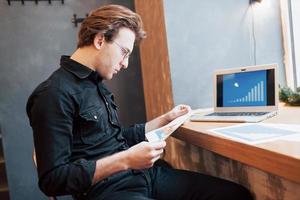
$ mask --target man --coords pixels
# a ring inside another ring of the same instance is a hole
[[[145,132],[158,128],[186,113],[189,107],[183,105],[175,108],[169,112],[145,124],[138,124],[128,128],[122,127],[119,122],[112,93],[103,85],[102,80],[109,80],[122,69],[126,69],[128,65],[128,59],[135,42],[139,42],[145,35],[140,17],[135,13],[124,7],[116,5],[108,5],[95,10],[83,21],[79,33],[78,49],[70,56],[62,56],[59,69],[52,74],[47,80],[39,85],[30,97],[27,104],[27,111],[33,131],[36,154],[40,188],[46,195],[54,196],[71,194],[76,199],[106,200],[163,199],[204,199],[219,200],[223,199],[238,200],[246,200],[251,199],[248,191],[242,187],[227,181],[196,173],[154,166],[155,161],[160,158],[166,143],[163,141],[151,143],[145,141]]]

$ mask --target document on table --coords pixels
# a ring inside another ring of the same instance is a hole
[[[244,124],[236,125],[220,128],[210,129],[209,131],[236,141],[252,144],[256,144],[288,137],[289,136],[295,134],[300,134],[300,125],[292,124],[278,124],[258,123],[246,123]]]

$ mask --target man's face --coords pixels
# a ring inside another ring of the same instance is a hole
[[[96,65],[96,69],[100,75],[103,79],[108,80],[112,79],[113,75],[118,73],[122,68],[125,69],[128,67],[128,62],[129,56],[132,52],[135,39],[135,34],[130,29],[126,28],[121,28],[116,36],[112,42],[108,42],[104,40],[102,40],[103,44],[101,44],[101,48],[99,49],[99,53],[97,57]]]

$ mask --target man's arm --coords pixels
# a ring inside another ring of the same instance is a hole
[[[136,124],[129,127],[122,127],[122,134],[123,136],[126,140],[128,145],[131,146],[132,146],[143,141],[145,141],[145,123],[143,124]]]
[[[72,161],[70,159],[72,153],[73,133],[72,135],[73,123],[73,117],[75,114],[75,106],[72,97],[56,88],[44,86],[39,88],[39,91],[34,93],[30,98],[27,105],[27,111],[33,131],[37,162],[37,166],[39,178],[39,187],[47,196],[52,196],[83,193],[88,190],[91,185],[96,166],[96,161],[92,160],[80,159]]]
[[[146,133],[154,129],[160,128],[161,127],[167,124],[176,118],[187,113],[190,108],[189,106],[184,105],[181,105],[177,106],[167,113],[156,118],[150,121],[145,124],[136,124],[127,128],[122,127],[122,133],[124,137],[127,141],[128,146],[132,146],[140,142],[145,141],[145,133]]]
[[[166,144],[165,141],[162,141],[154,143],[150,143],[144,141],[133,146],[127,150],[106,157],[101,159],[97,160],[96,164],[96,168],[93,179],[93,184],[118,172],[123,171],[129,169],[143,169],[152,167],[156,160],[158,160],[160,157]]]
[[[179,105],[175,107],[170,111],[150,121],[146,123],[145,127],[145,131],[146,133],[150,131],[161,127],[167,124],[172,121],[178,117],[179,117],[187,113],[190,109],[190,107],[186,105]]]
[[[137,144],[126,150],[101,159],[97,160],[96,164],[96,168],[93,179],[93,184],[118,172],[123,171],[129,169],[143,169],[147,168],[152,167],[156,160],[158,160],[163,152],[163,148],[165,147],[166,143],[165,141],[161,141],[153,143],[145,142],[145,141]],[[189,106],[183,105],[177,106],[167,113],[146,123],[145,130],[147,132],[165,125],[180,116],[185,114],[190,110]]]

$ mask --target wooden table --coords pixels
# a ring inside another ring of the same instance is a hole
[[[196,122],[186,122],[173,136],[180,141],[170,142],[169,153],[166,158],[170,163],[176,167],[194,170],[229,179],[243,184],[251,190],[256,195],[257,199],[291,199],[300,200],[300,135],[294,137],[295,140],[290,140],[280,139],[268,142],[252,145],[234,141],[210,132],[209,129],[234,125],[235,123]],[[264,121],[264,123],[273,123],[300,124],[300,107],[292,107],[280,106],[279,115]],[[203,164],[203,162],[213,162],[204,167],[198,166]],[[237,167],[231,162],[240,163],[240,168]],[[220,170],[216,165],[223,163]],[[239,174],[241,168],[244,168],[243,174]],[[232,167],[224,167],[224,162]],[[208,152],[214,152],[207,157]],[[210,167],[215,168],[215,170],[210,171]],[[238,177],[241,176],[247,176],[246,180],[242,179],[246,177]],[[277,194],[264,194],[269,192]],[[194,149],[198,146],[198,150]],[[193,147],[188,146],[192,144]],[[236,175],[234,171],[237,171]]]

